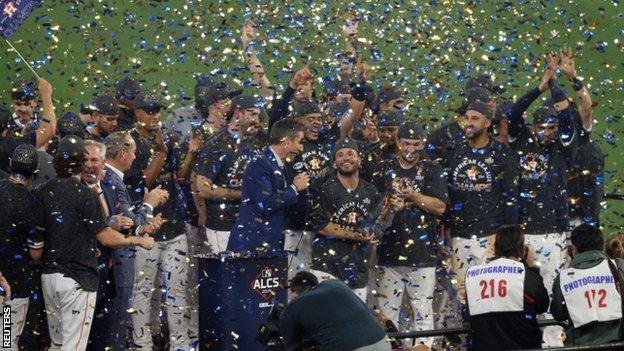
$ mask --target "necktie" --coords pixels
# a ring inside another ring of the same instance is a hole
[[[106,201],[105,197],[101,188],[98,183],[92,189],[98,196],[100,204],[102,209],[102,213],[104,217],[104,219],[108,222],[110,215]]]

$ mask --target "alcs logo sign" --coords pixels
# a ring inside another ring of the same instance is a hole
[[[263,298],[265,302],[267,302],[272,299],[276,296],[276,290],[280,285],[279,278],[275,269],[269,267],[265,267],[256,278],[252,281],[251,288]]]

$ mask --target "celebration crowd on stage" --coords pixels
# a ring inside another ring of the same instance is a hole
[[[203,75],[196,79],[194,104],[166,112],[160,95],[131,76],[118,79],[114,93],[103,91],[77,111],[65,111],[56,118],[51,85],[44,79],[14,81],[10,102],[0,108],[0,268],[5,306],[10,306],[11,338],[5,349],[54,350],[189,350],[197,347],[199,332],[198,310],[198,272],[196,255],[272,256],[287,253],[291,295],[280,322],[285,349],[297,350],[307,341],[329,350],[452,349],[499,350],[594,344],[621,340],[624,235],[614,233],[604,240],[598,217],[603,204],[604,156],[591,137],[593,121],[591,96],[575,70],[575,53],[566,47],[547,56],[540,80],[522,90],[510,91],[491,76],[469,71],[455,117],[433,128],[408,107],[413,94],[389,82],[370,82],[370,67],[357,55],[357,20],[351,15],[344,21],[342,63],[328,79],[320,79],[311,61],[296,71],[283,90],[272,83],[255,51],[257,30],[249,20],[243,25],[242,47],[255,86],[246,92]],[[468,321],[472,332],[467,339],[427,337],[389,343],[385,326],[392,325],[401,331],[442,329],[460,325]],[[567,321],[566,326],[538,327],[537,317]],[[431,105],[430,116],[440,108]]]

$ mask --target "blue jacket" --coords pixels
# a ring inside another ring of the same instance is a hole
[[[286,208],[298,202],[297,194],[294,189],[286,184],[285,169],[279,166],[275,156],[268,146],[264,151],[262,156],[251,161],[246,168],[243,176],[242,193],[242,201],[238,218],[232,229],[228,246],[228,250],[235,251],[247,250],[252,251],[262,247],[272,253],[280,253],[283,249],[284,238],[283,233]]]

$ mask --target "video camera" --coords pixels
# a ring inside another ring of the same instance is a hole
[[[281,303],[275,303],[272,307],[266,322],[260,325],[256,338],[257,341],[265,345],[265,350],[270,351],[278,351],[285,350],[282,337],[279,326],[280,317],[285,307],[285,305]]]

